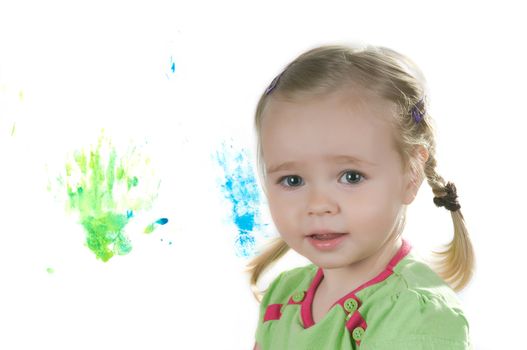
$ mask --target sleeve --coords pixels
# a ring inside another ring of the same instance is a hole
[[[383,350],[394,349],[417,350],[462,350],[471,349],[469,337],[469,325],[461,309],[452,306],[440,296],[432,295],[410,290],[406,290],[392,297],[391,307],[387,307],[378,325],[370,324],[360,349],[365,350]],[[372,331],[368,336],[368,330]]]
[[[260,346],[263,342],[263,321],[266,310],[271,298],[273,292],[279,284],[285,272],[282,272],[272,281],[266,290],[262,299],[259,306],[259,315],[257,327],[255,335],[256,344],[257,342]]]

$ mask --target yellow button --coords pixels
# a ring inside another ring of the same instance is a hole
[[[365,332],[365,330],[361,327],[357,327],[353,330],[352,335],[353,339],[356,341],[360,341],[362,338]]]
[[[351,298],[348,298],[344,303],[344,309],[349,312],[351,313],[357,310],[358,304],[358,303],[355,299]]]
[[[294,302],[298,302],[297,303],[302,301],[303,300],[305,296],[305,292],[303,291],[299,292],[298,292],[293,295],[293,297],[292,297]]]

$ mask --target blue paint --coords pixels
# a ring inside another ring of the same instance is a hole
[[[157,224],[164,225],[167,223],[168,223],[168,219],[166,218],[162,218],[158,219],[155,223]]]
[[[133,211],[131,210],[127,210],[126,214],[127,216],[127,218],[129,218],[133,217]]]
[[[169,65],[167,68],[170,68],[164,73],[166,77],[166,78],[170,80],[175,74],[176,66],[172,56],[170,56],[170,60]]]
[[[261,197],[258,184],[251,163],[247,150],[243,149],[238,151],[232,149],[232,146],[226,147],[224,142],[222,148],[216,152],[215,159],[222,168],[224,177],[220,182],[223,194],[232,203],[232,219],[238,230],[238,235],[235,241],[236,252],[238,256],[248,257],[255,254],[255,233],[263,226],[258,223],[260,218],[260,203]]]
[[[145,228],[144,233],[148,234],[152,233],[155,230],[157,225],[164,225],[169,222],[167,218],[161,218],[154,222],[155,223],[150,224]]]

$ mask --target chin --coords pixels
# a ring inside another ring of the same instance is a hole
[[[343,259],[339,259],[334,256],[327,256],[326,258],[316,257],[312,259],[309,259],[312,263],[324,269],[334,269],[339,268],[350,265],[355,262],[354,261],[349,259],[349,258],[345,260]]]

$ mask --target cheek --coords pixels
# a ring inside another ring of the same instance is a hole
[[[392,197],[386,196],[386,192],[380,192],[372,193],[370,192],[367,197],[363,199],[360,203],[350,209],[350,223],[353,227],[354,222],[355,223],[369,232],[377,232],[381,234],[392,225],[394,219],[397,215],[398,211]]]
[[[270,213],[274,223],[276,227],[280,234],[285,235],[294,227],[296,220],[293,219],[294,214],[293,203],[289,203],[287,199],[282,197],[279,198],[270,193],[268,199],[268,204]]]
[[[271,188],[267,187],[268,196],[267,198],[269,207],[274,210],[284,210],[288,208],[292,208],[292,205],[297,204],[300,199],[298,195],[293,193],[288,193],[284,190],[277,189],[275,184],[275,186]]]

